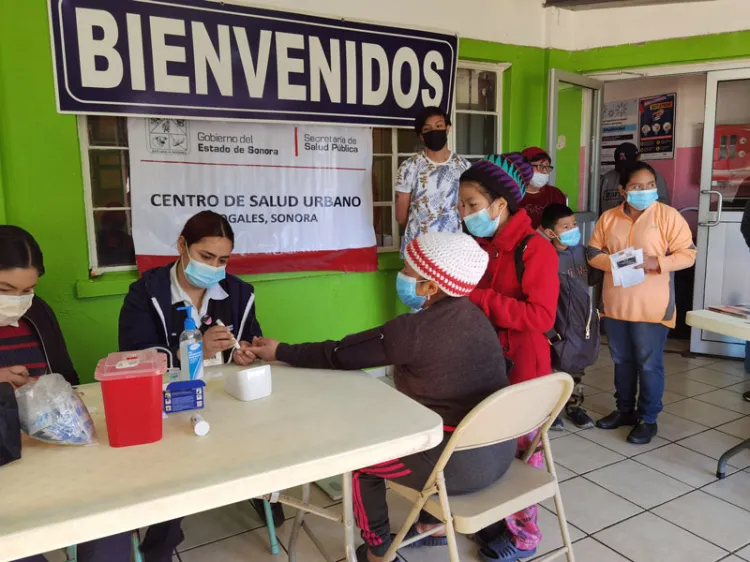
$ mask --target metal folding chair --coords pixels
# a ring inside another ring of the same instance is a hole
[[[554,496],[563,543],[561,547],[536,561],[548,562],[565,553],[569,562],[574,562],[573,551],[548,437],[548,430],[567,402],[574,387],[573,379],[566,373],[557,373],[508,387],[491,395],[472,410],[456,429],[422,490],[415,490],[390,482],[391,489],[416,503],[385,556],[385,560],[393,559],[397,550],[430,535],[446,531],[451,562],[459,562],[455,533],[472,534],[521,510]],[[476,493],[450,497],[447,491],[444,470],[453,453],[499,443],[531,433],[538,429],[538,433],[523,458],[514,460],[506,474],[494,484]],[[423,508],[444,523],[437,528],[405,541],[405,536]],[[536,469],[527,463],[541,443],[545,456],[547,471]]]

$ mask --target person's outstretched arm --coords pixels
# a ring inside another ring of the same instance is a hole
[[[278,360],[297,367],[320,369],[355,370],[408,363],[415,348],[415,337],[414,330],[410,329],[411,321],[410,315],[404,315],[391,320],[383,326],[348,336],[340,341],[329,341],[291,345],[266,338],[256,338],[249,350],[263,360],[270,361]]]

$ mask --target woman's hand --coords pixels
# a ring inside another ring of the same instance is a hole
[[[234,363],[240,366],[246,366],[252,363],[257,360],[257,356],[251,351],[251,344],[245,341],[240,341],[240,349],[233,351],[233,359]]]
[[[207,330],[203,335],[203,342],[204,358],[209,358],[213,357],[219,352],[223,352],[233,347],[235,341],[233,336],[229,329],[224,326],[220,326],[216,325]]]
[[[19,365],[4,368],[0,368],[0,382],[8,382],[16,388],[23,386],[29,382],[29,374],[26,367]]]
[[[661,273],[660,265],[657,256],[645,256],[643,264],[636,268],[643,269],[647,273],[654,273],[658,274]]]
[[[255,337],[249,350],[252,353],[260,359],[271,362],[276,360],[276,354],[279,342],[275,340],[267,338],[259,338]]]

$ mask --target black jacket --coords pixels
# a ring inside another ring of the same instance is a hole
[[[178,305],[172,305],[170,272],[172,265],[147,270],[141,279],[132,284],[126,297],[119,317],[119,351],[134,351],[158,346],[170,348],[176,364],[179,336],[183,329],[186,312],[177,310]],[[256,318],[254,289],[251,285],[230,274],[220,284],[229,296],[221,301],[210,300],[207,312],[214,322],[219,318],[231,330],[237,340],[251,342],[253,338],[262,336],[261,328]],[[231,350],[225,354],[225,362],[231,355]],[[200,330],[205,331],[209,326],[202,325]]]
[[[23,317],[34,329],[41,343],[48,365],[48,372],[61,374],[71,385],[79,385],[79,379],[69,355],[65,341],[58,322],[54,313],[47,303],[37,296],[34,296],[31,307]]]

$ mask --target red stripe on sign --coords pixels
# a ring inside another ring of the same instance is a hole
[[[295,153],[295,157],[299,156],[298,135],[298,129],[296,126],[294,129],[294,135]]]
[[[366,172],[365,168],[332,167],[320,166],[305,166],[283,165],[248,164],[220,163],[198,162],[171,161],[149,160],[141,160],[141,163],[170,164],[205,166],[234,167],[266,168],[277,169],[294,169],[317,170],[351,171],[362,172]]]
[[[377,271],[377,248],[373,246],[367,248],[271,254],[249,254],[233,255],[227,269],[228,273],[239,275],[272,273],[314,271],[370,272]],[[177,260],[174,256],[136,255],[138,269],[140,273],[152,268],[170,264]]]

